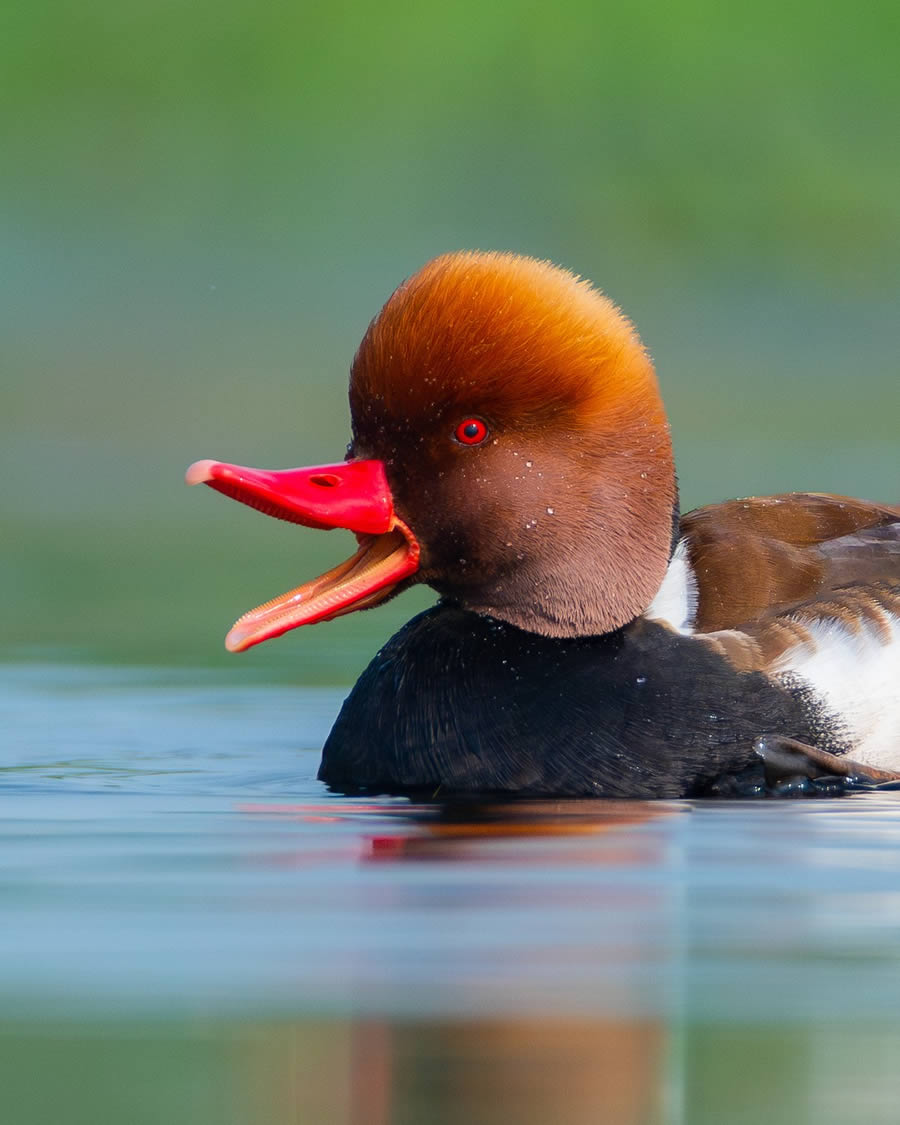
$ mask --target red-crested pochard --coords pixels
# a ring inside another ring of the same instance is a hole
[[[683,796],[758,786],[764,762],[778,774],[883,776],[900,767],[900,507],[808,492],[730,501],[680,515],[669,428],[652,364],[631,322],[592,285],[549,263],[508,254],[465,252],[439,256],[397,289],[370,325],[353,362],[350,381],[352,439],[345,462],[311,468],[267,472],[208,460],[193,464],[187,477],[278,518],[317,528],[345,528],[355,533],[360,547],[348,562],[239,618],[225,642],[236,652],[297,627],[376,605],[415,583],[426,582],[440,594],[439,604],[410,621],[375,657],[349,695],[324,748],[319,778],[342,792]]]

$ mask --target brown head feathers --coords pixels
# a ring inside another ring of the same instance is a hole
[[[440,256],[398,288],[369,327],[353,363],[350,392],[355,456],[383,459],[399,512],[422,543],[421,579],[461,605],[547,635],[568,636],[605,632],[625,624],[646,609],[661,583],[670,553],[676,489],[668,427],[651,362],[634,328],[612,302],[585,281],[549,263],[502,253],[465,252]],[[483,421],[489,433],[482,446],[466,448],[453,438],[455,426],[470,416]]]

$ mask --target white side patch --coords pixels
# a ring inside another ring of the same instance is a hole
[[[853,745],[849,755],[862,763],[894,770],[900,769],[900,618],[885,613],[890,636],[886,638],[871,626],[863,624],[858,633],[853,633],[837,622],[821,620],[807,625],[814,641],[791,649],[784,653],[772,670],[776,674],[793,673],[807,682],[825,704],[845,725]]]
[[[697,603],[697,581],[687,556],[687,541],[683,538],[678,542],[659,590],[643,616],[663,622],[681,634],[689,634],[693,632]]]

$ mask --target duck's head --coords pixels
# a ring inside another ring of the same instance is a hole
[[[424,582],[463,607],[544,635],[569,637],[609,632],[646,610],[662,581],[671,552],[677,495],[669,431],[652,364],[632,325],[610,301],[586,282],[551,264],[509,254],[471,252],[439,256],[397,289],[370,325],[353,362],[350,383],[352,438],[345,463],[270,473],[212,461],[197,462],[188,470],[188,483],[202,483],[274,516],[317,528],[346,528],[356,533],[360,550],[345,564],[240,618],[225,643],[236,652],[293,628],[377,604],[415,582]]]

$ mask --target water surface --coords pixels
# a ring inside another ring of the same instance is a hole
[[[15,1121],[366,1122],[895,1122],[900,1086],[900,882],[898,793],[867,794],[831,801],[528,803],[513,810],[449,813],[395,799],[354,800],[330,796],[315,779],[319,749],[343,694],[339,689],[274,687],[177,670],[1,665],[0,893],[0,1080]]]

